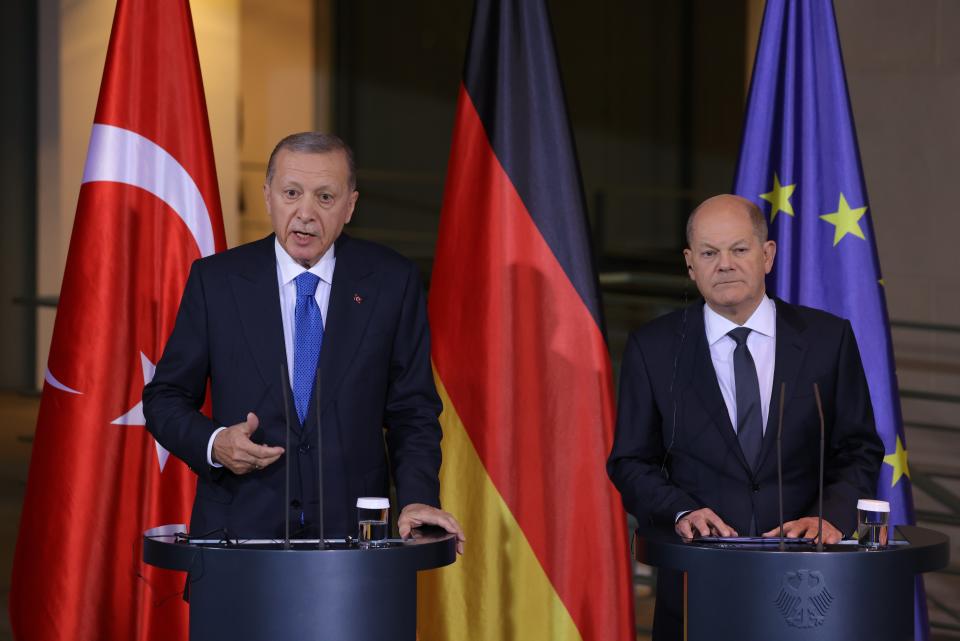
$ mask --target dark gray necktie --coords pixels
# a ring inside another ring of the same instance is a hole
[[[747,463],[754,469],[756,465],[762,442],[762,426],[761,403],[757,371],[754,362],[747,346],[747,338],[751,330],[745,327],[738,327],[727,334],[737,343],[733,354],[736,394],[736,408],[738,440]]]

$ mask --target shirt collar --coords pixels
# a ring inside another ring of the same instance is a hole
[[[316,275],[327,284],[332,285],[332,280],[335,264],[335,243],[331,245],[319,261],[308,270],[294,260],[280,244],[279,239],[275,237],[275,252],[282,285],[286,285],[304,272],[308,271]]]
[[[765,295],[754,312],[742,326],[749,328],[753,331],[768,337],[774,338],[776,333],[776,312],[775,303]],[[727,335],[728,332],[740,326],[712,310],[709,305],[704,303],[704,319],[705,329],[708,345],[713,345]]]

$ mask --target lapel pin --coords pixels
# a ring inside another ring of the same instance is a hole
[[[362,303],[363,299],[358,293],[353,294],[353,299],[355,303],[360,304]]]

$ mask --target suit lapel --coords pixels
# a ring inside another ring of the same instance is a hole
[[[692,363],[688,371],[692,371],[691,384],[703,406],[726,443],[730,451],[734,452],[741,465],[749,472],[750,468],[747,464],[740,447],[735,430],[730,420],[728,410],[722,396],[707,342],[703,318],[703,304],[697,304],[689,308],[689,324],[691,337],[695,339],[692,352]]]
[[[336,262],[320,359],[322,407],[326,406],[336,395],[345,373],[353,359],[375,308],[378,289],[375,271],[369,265],[365,265],[356,251],[356,246],[348,236],[342,234],[336,245]]]
[[[283,396],[279,383],[281,375],[280,365],[286,362],[274,245],[273,234],[255,244],[255,260],[248,261],[240,272],[230,276],[230,282],[237,305],[239,321],[243,335],[251,351],[256,368],[278,407],[283,407]]]
[[[781,385],[785,384],[784,408],[797,393],[797,381],[808,346],[802,335],[805,326],[802,320],[791,306],[779,299],[775,299],[777,312],[776,327],[776,348],[774,376],[768,415],[767,426],[761,448],[758,464],[758,470],[775,446],[779,424],[780,394]]]

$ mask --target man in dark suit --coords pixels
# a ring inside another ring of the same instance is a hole
[[[274,235],[195,262],[186,285],[175,326],[143,399],[147,426],[159,443],[184,461],[199,475],[190,526],[194,536],[217,532],[242,538],[282,536],[286,517],[299,537],[318,535],[318,433],[322,435],[324,490],[324,534],[328,537],[356,536],[355,502],[359,496],[388,496],[388,463],[396,485],[400,535],[421,524],[436,524],[464,538],[455,518],[439,508],[440,427],[437,419],[441,408],[432,377],[428,328],[422,285],[415,265],[390,249],[340,233],[351,218],[358,198],[351,150],[336,136],[308,132],[289,136],[278,144],[269,160],[264,193]],[[283,514],[285,486],[284,455],[290,459],[292,500]],[[209,379],[212,419],[200,414]],[[292,424],[291,451],[284,452],[286,415]]]
[[[708,199],[691,214],[687,228],[688,248],[684,252],[689,274],[705,300],[655,320],[631,334],[623,359],[617,427],[607,472],[622,494],[624,505],[642,524],[672,526],[680,536],[779,535],[776,442],[780,384],[786,383],[782,435],[785,536],[810,537],[817,535],[819,419],[813,384],[819,385],[826,428],[823,541],[833,544],[856,529],[856,500],[874,494],[883,453],[882,444],[876,433],[870,399],[857,345],[849,322],[821,311],[767,298],[764,277],[772,268],[777,246],[767,238],[766,220],[757,206],[741,197],[725,195]],[[659,571],[653,639],[681,639],[682,576],[677,572]]]

